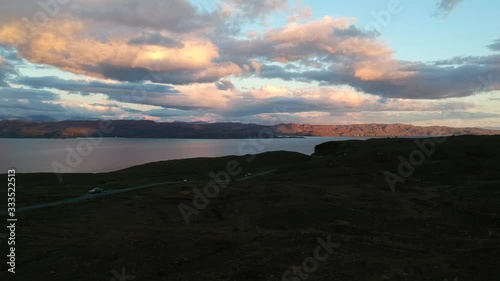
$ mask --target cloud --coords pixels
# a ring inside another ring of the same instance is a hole
[[[89,0],[77,0],[65,1],[53,0],[41,1],[20,0],[16,1],[1,1],[0,10],[5,11],[0,19],[0,26],[23,18],[27,19],[23,23],[24,31],[37,33],[42,32],[51,21],[59,21],[67,19],[89,23],[95,31],[103,35],[120,33],[124,30],[140,31],[149,30],[161,30],[169,33],[180,34],[202,34],[226,32],[238,32],[243,24],[260,20],[277,11],[288,11],[287,0],[248,0],[212,1],[212,8],[203,8],[204,3],[201,1],[196,4],[192,1],[184,0],[171,0],[167,1],[149,0],[140,1],[130,0],[109,0],[105,1]]]
[[[19,74],[14,66],[19,63],[19,59],[16,57],[16,53],[11,49],[5,47],[0,44],[0,87],[10,87],[8,81],[9,79]]]
[[[141,115],[162,118],[197,116],[212,114],[210,118],[217,116],[217,120],[224,120],[230,118],[247,119],[260,114],[270,114],[284,108],[288,113],[326,112],[330,114],[344,112],[401,111],[440,111],[473,108],[470,104],[451,102],[436,102],[414,101],[406,99],[382,98],[357,91],[355,89],[347,90],[334,87],[304,88],[295,89],[270,85],[242,92],[237,90],[229,80],[222,80],[216,83],[206,83],[177,86],[135,83],[122,83],[98,81],[65,80],[55,77],[24,77],[14,80],[16,84],[34,88],[34,90],[24,90],[16,98],[21,99],[32,97],[37,97],[37,93],[43,93],[50,97],[59,97],[47,90],[55,89],[75,94],[87,95],[100,93],[105,95],[112,101],[123,103],[159,106],[164,108],[138,111],[130,109],[120,113],[120,117]],[[110,114],[109,108],[101,106],[91,105],[76,101],[59,101],[55,99],[45,98],[45,101],[52,100],[63,106],[69,111],[77,110],[82,117],[84,109],[102,110]]]
[[[449,15],[452,11],[452,10],[456,8],[457,5],[463,1],[464,0],[439,0],[437,6],[437,10],[436,15],[441,15],[445,17]]]
[[[58,104],[65,108],[67,112],[64,114],[57,114],[53,117],[60,120],[77,119],[77,120],[88,119],[111,119],[115,120],[128,119],[140,119],[138,120],[149,119],[142,113],[144,112],[128,108],[113,102],[106,101],[99,103],[88,103],[77,101],[64,100]]]
[[[309,67],[320,67],[329,65],[333,63],[349,65],[366,69],[367,65],[355,64],[366,58],[375,58],[379,60],[375,69],[380,69],[381,63],[387,60],[393,52],[375,38],[375,36],[353,26],[354,19],[335,19],[331,17],[326,17],[322,19],[302,24],[292,23],[283,28],[268,29],[261,34],[253,34],[251,38],[222,37],[218,41],[220,60],[231,61],[239,65],[248,72],[259,74],[262,69],[263,63],[278,62],[290,66],[294,63]]]
[[[144,31],[127,35],[123,34],[102,38],[91,35],[92,25],[83,21],[52,20],[43,31],[28,38],[20,35],[21,23],[14,22],[0,28],[0,41],[15,47],[20,55],[32,62],[50,65],[78,74],[129,82],[150,81],[156,83],[179,85],[214,83],[232,76],[257,76],[289,80],[316,81],[330,85],[350,85],[365,92],[387,97],[416,98],[438,98],[469,95],[476,91],[472,78],[467,78],[467,85],[461,77],[475,68],[480,73],[487,71],[476,65],[468,65],[453,69],[401,61],[392,58],[393,51],[378,40],[378,34],[368,32],[355,26],[355,20],[346,18],[336,19],[327,16],[322,19],[301,24],[293,22],[282,28],[270,28],[249,38],[242,38],[224,34],[216,39],[190,34],[173,37],[168,31]],[[277,9],[283,6],[282,2],[268,4]],[[460,87],[445,83],[450,80]],[[231,4],[245,5],[237,1]]]
[[[170,48],[182,48],[186,46],[180,41],[166,36],[160,33],[150,32],[143,32],[138,36],[133,38],[127,41],[128,44],[133,45],[151,45],[162,46]]]
[[[127,103],[160,106],[168,108],[174,108],[186,110],[201,108],[205,106],[192,101],[182,93],[175,89],[173,86],[167,85],[144,83],[114,83],[98,81],[70,80],[61,79],[57,77],[22,77],[15,80],[16,83],[38,89],[55,89],[77,94],[85,95],[96,94],[104,94],[111,100]]]
[[[155,109],[146,111],[141,113],[144,115],[155,117],[163,118],[178,117],[187,116],[202,115],[204,114],[200,111],[196,112],[179,110],[175,109],[168,109],[162,108],[164,109]]]
[[[232,96],[227,107],[215,112],[223,116],[239,117],[263,114],[271,114],[280,111],[284,111],[289,113],[324,112],[331,114],[346,114],[350,112],[414,112],[466,110],[473,109],[476,105],[469,103],[450,101],[424,101],[394,98],[383,98],[358,91],[354,89],[347,89],[336,87],[301,88],[295,89],[287,87],[280,87],[268,85],[257,89],[248,90]]]
[[[108,96],[109,100],[132,104],[159,106],[165,110],[156,109],[142,112],[143,114],[163,118],[175,116],[191,116],[210,113],[222,117],[246,117],[258,114],[267,114],[275,112],[278,108],[285,108],[287,112],[338,112],[391,111],[422,111],[451,110],[455,108],[471,108],[472,104],[467,104],[451,102],[441,103],[437,102],[433,103],[393,98],[383,98],[358,91],[354,89],[347,90],[334,87],[306,88],[300,88],[296,89],[269,85],[256,89],[241,91],[237,90],[229,80],[222,80],[215,83],[194,84],[174,87],[167,85],[132,83],[114,83],[98,81],[65,80],[55,77],[24,77],[14,80],[16,84],[37,89],[22,95],[17,98],[27,98],[39,91],[53,98],[54,94],[46,90],[55,89],[77,94],[86,95],[99,93]]]
[[[372,53],[357,52],[363,55],[346,54],[340,53],[322,60],[317,68],[291,68],[286,64],[276,64],[266,63],[263,67],[260,77],[307,82],[318,82],[325,85],[348,85],[365,92],[385,97],[419,99],[438,99],[454,97],[463,97],[482,92],[500,89],[500,81],[493,78],[500,77],[500,55],[495,55],[460,57],[428,63],[410,62],[394,59],[390,52],[384,52],[383,46],[379,45],[379,51]],[[487,87],[483,84],[485,79],[488,83]],[[346,33],[353,34],[353,30]],[[376,46],[376,42],[371,42]]]
[[[333,32],[333,36],[343,37],[366,38],[375,38],[380,35],[379,34],[378,32],[374,31],[369,31],[357,28],[355,25],[350,25],[346,28],[340,29],[334,29]]]
[[[249,72],[258,74],[263,66],[259,59],[281,62],[305,62],[317,57],[325,61],[346,60],[346,58],[388,56],[393,52],[379,42],[371,35],[353,26],[353,19],[336,19],[326,17],[321,20],[303,24],[291,23],[283,28],[270,29],[260,36],[252,39],[240,39],[234,36],[222,35],[217,40],[188,34],[174,38],[167,32],[143,32],[126,36],[122,34],[101,38],[93,35],[92,24],[81,21],[53,20],[48,23],[42,32],[26,37],[22,35],[23,24],[17,20],[0,28],[0,42],[14,46],[23,57],[33,62],[55,66],[70,72],[101,78],[109,78],[124,81],[143,81],[149,72],[155,72],[156,82],[178,84],[215,82],[230,75],[242,75]],[[364,65],[359,75],[378,75],[369,70]]]
[[[20,31],[22,24],[18,22],[0,27],[0,43],[8,44],[16,48],[21,56],[35,63],[51,65],[78,74],[82,74],[100,78],[107,77],[120,80],[128,79],[120,71],[141,72],[143,77],[131,76],[136,80],[142,79],[149,72],[158,72],[160,76],[170,77],[185,76],[188,83],[202,81],[209,79],[216,81],[223,77],[215,76],[219,70],[222,75],[229,75],[241,70],[234,67],[228,68],[228,63],[216,63],[212,62],[219,56],[217,46],[206,39],[197,37],[183,40],[183,46],[139,44],[141,40],[148,42],[160,38],[142,33],[140,36],[125,40],[120,37],[103,40],[91,37],[85,29],[85,24],[81,22],[58,22],[52,21],[44,32],[36,34],[29,38],[23,37]],[[215,68],[215,72],[205,73]],[[176,83],[175,78],[168,82]]]
[[[496,51],[500,51],[500,38],[496,40],[495,39],[494,43],[491,44],[487,46],[490,50]]]
[[[39,90],[20,88],[0,88],[0,99],[9,100],[23,100],[43,102],[46,101],[52,101],[59,100],[59,96],[54,93],[49,91]]]
[[[0,106],[1,111],[3,116],[7,118],[16,118],[30,116],[44,116],[55,117],[67,114],[67,109],[60,105],[52,103],[48,103],[36,101],[29,101],[17,100],[3,100]]]
[[[172,86],[168,85],[137,83],[110,83],[94,80],[89,81],[81,80],[66,80],[53,76],[51,77],[20,77],[14,80],[16,83],[38,89],[49,88],[61,90],[71,93],[76,93],[84,95],[99,93],[110,95],[129,95],[138,92],[146,92],[156,96],[164,95],[179,94]]]
[[[216,82],[216,84],[218,89],[221,90],[235,90],[235,87],[233,83],[229,80],[224,80],[222,79]]]
[[[8,75],[12,73],[12,71],[9,67],[5,65],[4,59],[1,56],[0,59],[0,87],[9,87],[7,80]]]
[[[294,8],[291,14],[288,18],[287,21],[290,22],[295,22],[309,20],[313,15],[313,11],[311,7],[307,7],[303,8]]]
[[[371,38],[368,39],[361,36],[364,32],[352,26],[354,20],[345,18],[337,19],[327,16],[319,20],[301,24],[291,23],[287,26],[283,28],[275,29],[270,30],[264,34],[264,41],[268,44],[275,46],[274,51],[269,59],[277,61],[284,62],[299,60],[306,57],[317,56],[344,56],[378,56],[391,54],[393,50],[390,50],[381,43]]]
[[[150,81],[156,83],[183,85],[195,83],[203,83],[216,82],[223,78],[232,75],[238,76],[243,73],[243,69],[234,63],[230,62],[223,62],[219,63],[214,63],[209,67],[198,70],[193,70],[157,71],[153,71],[143,68],[118,67],[113,65],[102,64],[98,69],[104,77],[121,81],[131,81],[135,82],[142,81]]]
[[[241,25],[244,21],[248,21],[254,23],[257,21],[264,21],[268,15],[272,14],[279,11],[283,11],[288,12],[290,8],[288,4],[288,0],[230,0],[226,1],[218,1],[218,9],[219,15],[223,16],[230,19],[236,23]]]
[[[356,113],[368,114],[378,112],[384,112],[389,115],[393,112],[404,112],[417,114],[421,112],[446,112],[460,110],[470,110],[475,108],[473,104],[453,101],[438,101],[432,102],[406,99],[384,98],[360,92],[356,90],[325,86],[321,87],[299,88],[280,87],[269,85],[256,89],[241,91],[230,87],[230,81],[222,81],[215,83],[196,84],[173,87],[166,85],[122,83],[99,81],[64,80],[54,77],[15,79],[16,85],[29,86],[36,89],[15,88],[9,92],[7,88],[0,91],[0,99],[5,98],[8,102],[3,103],[9,116],[19,116],[20,111],[24,116],[46,116],[60,120],[65,119],[94,119],[98,118],[121,119],[147,119],[159,121],[172,120],[237,121],[260,122],[280,112],[286,112],[287,116],[293,120],[298,121],[302,118],[315,121],[344,118]],[[109,97],[108,101],[90,104],[79,100],[60,100],[59,96],[49,90],[56,89],[76,94],[87,95],[93,93],[103,93]],[[137,87],[144,88],[145,92],[140,95],[130,97],[127,93]],[[134,104],[161,106],[161,109],[144,109],[132,108]]]
[[[16,118],[30,116],[45,116],[47,115],[52,116],[66,113],[66,109],[62,106],[55,103],[60,100],[58,95],[49,91],[20,88],[0,88],[0,110],[5,119],[12,118]]]
[[[79,94],[85,96],[93,94],[102,94],[107,96],[109,100],[133,104],[157,106],[170,109],[189,110],[207,109],[216,110],[226,107],[235,90],[233,84],[229,81],[222,80],[217,83],[198,83],[186,85],[179,85],[175,86],[171,85],[146,83],[117,82],[93,80],[89,81],[83,80],[68,80],[55,77],[20,77],[12,81],[16,84],[37,89],[55,89],[74,94]]]
[[[467,96],[486,91],[500,89],[499,81],[491,78],[500,77],[500,55],[461,57],[426,63],[399,60],[378,34],[359,27],[356,19],[327,17],[311,20],[312,9],[290,6],[287,0],[216,1],[208,8],[202,8],[187,0],[160,1],[74,0],[68,5],[61,5],[51,13],[37,3],[26,0],[1,2],[2,17],[0,21],[0,50],[7,50],[4,46],[17,50],[0,53],[0,86],[17,88],[13,107],[60,106],[65,112],[50,111],[59,119],[74,110],[76,116],[96,116],[100,113],[118,118],[158,118],[162,120],[178,117],[183,120],[199,117],[204,120],[250,120],[273,114],[276,109],[284,108],[295,118],[329,118],[341,116],[355,116],[364,112],[429,112],[471,108],[470,104],[451,102],[450,98]],[[40,67],[53,67],[79,75],[73,80],[56,77],[39,77],[19,76],[15,69],[23,63],[33,69]],[[102,102],[89,104],[84,102],[49,99],[51,91],[82,95],[86,101],[88,96],[98,94]],[[308,83],[312,86],[290,86],[262,85],[261,78],[267,78]],[[281,27],[266,26],[267,17],[284,12],[287,23]],[[45,23],[33,26],[33,15],[43,10],[49,17]],[[243,79],[258,79],[259,89],[239,88]],[[450,11],[461,1],[441,1],[438,5],[440,11]],[[489,48],[494,51],[500,49],[496,40]],[[487,77],[488,87],[484,86],[481,77]],[[253,30],[241,29],[247,23]],[[34,101],[25,103],[31,94]]]
[[[50,91],[39,89],[35,89],[13,85],[12,80],[15,80],[19,74],[15,68],[21,62],[17,57],[15,52],[10,49],[0,47],[0,110],[2,119],[6,119],[14,117],[39,116],[45,116],[46,112],[59,114],[66,112],[65,108],[55,103],[60,101],[60,96]]]
[[[199,9],[189,1],[183,0],[171,0],[167,1],[147,0],[142,1],[128,0],[89,1],[81,0],[72,0],[80,7],[73,12],[74,17],[87,21],[91,21],[102,24],[117,25],[124,26],[141,30],[146,28],[166,30],[175,33],[182,33],[200,31],[205,31],[213,29],[218,25],[222,24],[218,11],[208,12]]]

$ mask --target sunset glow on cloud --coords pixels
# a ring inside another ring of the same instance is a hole
[[[43,0],[39,2],[23,0],[0,2],[0,119],[44,117],[57,120],[72,119],[145,119],[158,121],[263,122],[280,113],[291,122],[332,124],[361,123],[408,123],[422,125],[454,125],[456,120],[448,120],[449,112],[458,112],[466,126],[500,127],[500,55],[498,45],[500,27],[492,10],[500,8],[497,4],[474,1],[427,1],[433,3],[415,3],[403,0],[366,1],[366,7],[337,1],[290,1],[282,0],[218,1],[214,0],[126,1]],[[472,42],[463,32],[477,34]]]

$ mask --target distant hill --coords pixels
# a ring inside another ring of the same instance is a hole
[[[500,130],[492,130],[477,128],[457,128],[438,126],[424,127],[402,124],[370,124],[348,125],[319,125],[297,124],[281,124],[274,127],[277,132],[288,135],[311,136],[343,136],[350,137],[354,136],[375,137],[382,137],[399,136],[403,137],[410,136],[437,136],[460,135],[500,135]]]
[[[477,128],[455,128],[435,126],[431,127],[423,127],[401,124],[375,124],[353,125],[319,125],[297,124],[281,124],[273,126],[269,126],[254,124],[230,123],[185,123],[181,122],[165,123],[159,123],[152,121],[139,121],[127,120],[105,121],[110,123],[110,131],[104,130],[100,127],[103,121],[96,120],[47,122],[34,122],[18,120],[2,120],[0,124],[0,138],[70,138],[96,136],[128,138],[194,138],[220,139],[233,138],[264,138],[287,137],[318,136],[338,136],[351,137],[362,136],[366,137],[415,136],[471,135],[500,135],[500,130],[492,130]]]

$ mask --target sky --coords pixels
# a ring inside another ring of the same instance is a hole
[[[269,124],[286,123],[331,124],[400,123],[418,125],[466,126],[500,128],[500,22],[498,18],[500,1],[478,0],[360,0],[356,1],[334,0],[167,0],[39,0],[0,0],[0,119],[51,120],[135,119],[162,122],[235,122]]]

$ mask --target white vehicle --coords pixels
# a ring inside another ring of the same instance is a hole
[[[244,176],[247,177],[251,177],[252,175],[252,173],[248,173]]]
[[[87,193],[92,194],[99,194],[104,192],[104,189],[100,188],[94,188],[88,191],[90,192]]]

